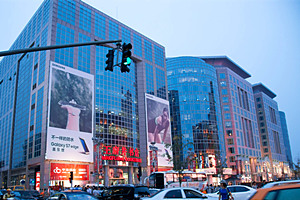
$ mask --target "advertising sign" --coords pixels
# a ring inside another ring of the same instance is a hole
[[[92,140],[93,132],[94,100],[94,76],[90,74],[56,63],[51,62],[50,67],[49,94],[48,123],[47,142],[46,159],[63,160],[87,162],[93,162],[93,144]]]
[[[51,163],[51,169],[50,176],[50,180],[69,180],[71,170],[72,172],[73,170],[73,180],[89,180],[89,165],[77,164],[73,164],[55,163]]]
[[[224,174],[228,175],[232,175],[232,168],[223,168],[223,174],[226,175]]]
[[[122,146],[110,145],[103,145],[102,151],[100,152],[103,152],[101,158],[103,160],[111,160],[127,162],[137,162],[141,163],[142,161],[140,157],[140,152],[138,148],[126,147]]]
[[[152,148],[157,148],[157,156],[158,166],[165,167],[171,167],[174,165],[170,159],[172,155],[171,146],[172,145],[171,128],[169,103],[168,101],[149,94],[145,94],[146,113],[147,137],[148,161],[148,165],[152,164],[150,158],[150,152]]]
[[[36,172],[36,187],[35,187],[38,192],[40,189],[40,172]]]

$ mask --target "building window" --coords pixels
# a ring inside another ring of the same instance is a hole
[[[234,154],[235,152],[235,148],[233,147],[229,147],[228,150],[230,153]]]
[[[265,123],[264,125],[264,122],[261,122],[260,125],[260,127],[264,127]]]
[[[268,146],[267,141],[264,141],[263,144],[263,146]]]
[[[263,129],[265,128],[261,129],[261,133],[265,133],[265,129]]]
[[[233,133],[232,130],[227,130],[226,132],[228,136],[232,136]]]
[[[264,148],[264,153],[267,153],[268,152],[268,148]]]
[[[279,154],[281,154],[280,142],[279,137],[279,133],[277,131],[273,131],[273,134],[275,146],[275,152]]]
[[[256,98],[257,103],[258,102],[262,101],[261,100],[260,97]]]
[[[240,107],[241,107],[249,111],[249,108],[248,95],[246,91],[238,87],[238,91],[239,103]]]
[[[276,115],[275,114],[275,110],[269,106],[269,109],[271,121],[272,123],[277,124]]]
[[[264,135],[262,135],[262,139],[265,140],[267,139],[267,137],[264,133]]]
[[[225,113],[224,115],[225,119],[228,119],[226,120],[231,119],[230,113]]]
[[[235,156],[230,156],[229,159],[230,162],[235,162]]]
[[[225,79],[226,78],[225,73],[220,73],[219,75],[220,79]]]
[[[220,84],[221,87],[226,87],[227,83],[226,85],[226,81],[221,81]]]
[[[225,123],[225,127],[228,128],[232,128],[232,122],[230,121],[226,121]]]
[[[234,141],[233,138],[231,138],[227,139],[228,146],[229,145],[234,145]]]
[[[259,120],[263,121],[261,120],[264,120],[264,118],[265,117],[261,116],[260,115]]]
[[[223,97],[222,100],[223,103],[228,103],[229,102],[228,97]]]
[[[230,111],[230,109],[229,105],[224,105],[223,108],[224,111]]]
[[[222,89],[221,93],[223,94],[221,95],[227,95],[228,94],[227,89]]]

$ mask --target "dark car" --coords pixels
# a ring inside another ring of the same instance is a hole
[[[133,185],[129,184],[131,185],[123,185],[113,186],[107,189],[102,193],[102,197],[98,199],[107,200],[137,200],[141,198],[142,197],[148,197],[150,194],[148,187],[141,185]]]
[[[68,191],[58,192],[54,194],[47,198],[47,200],[98,200],[97,198],[93,196],[86,192],[82,191],[81,191],[75,190],[77,191]]]
[[[3,200],[4,193],[5,195],[7,192],[5,189],[1,189],[0,192],[0,200]]]
[[[31,192],[29,191],[23,191],[19,190],[21,191],[13,191],[12,194],[13,194],[15,199],[18,200],[36,200],[33,196]]]
[[[30,190],[27,192],[31,193],[32,196],[37,200],[43,200],[43,196],[36,190]]]

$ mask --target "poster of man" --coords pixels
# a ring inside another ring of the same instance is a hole
[[[146,105],[147,127],[147,133],[148,153],[149,156],[149,149],[158,149],[156,153],[157,153],[158,165],[160,167],[169,167],[173,165],[169,158],[172,156],[171,146],[172,142],[171,133],[171,128],[169,108],[169,101],[165,100],[152,95],[146,94]]]
[[[47,146],[46,159],[64,160],[68,157],[68,160],[87,162],[93,162],[93,146],[92,142],[93,130],[94,82],[94,76],[90,74],[51,61],[50,66],[50,75],[48,119]]]

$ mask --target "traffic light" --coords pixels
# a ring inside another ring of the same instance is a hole
[[[114,50],[109,50],[106,56],[107,58],[107,62],[106,60],[107,67],[106,65],[105,71],[110,70],[108,71],[113,71],[114,59]]]
[[[130,69],[127,67],[130,66],[131,62],[131,51],[129,51],[133,48],[132,47],[131,43],[126,44],[125,42],[122,46],[122,57],[121,66],[121,70],[122,74],[124,72],[130,72]]]
[[[73,178],[73,171],[71,171],[70,174],[69,178],[70,184],[72,182]]]
[[[142,170],[140,165],[138,168],[138,172],[137,177],[139,181],[140,181],[142,174]]]

